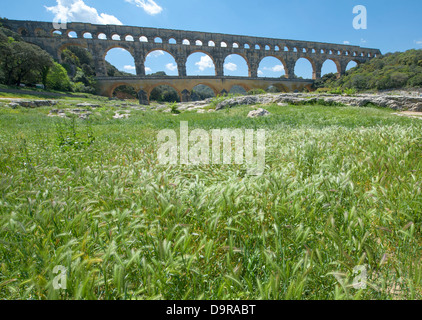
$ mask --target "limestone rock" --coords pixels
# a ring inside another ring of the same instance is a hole
[[[400,95],[394,96],[386,94],[359,94],[352,96],[339,95],[317,94],[309,93],[305,94],[301,93],[282,93],[278,94],[236,97],[231,99],[224,100],[217,105],[216,110],[224,109],[242,105],[246,105],[250,106],[268,104],[277,104],[280,106],[285,106],[289,104],[295,105],[312,104],[324,103],[328,105],[343,105],[360,107],[364,107],[372,104],[379,107],[388,108],[401,111],[405,110],[418,111],[422,110],[422,97],[418,96],[410,96]]]
[[[88,108],[86,107],[95,108],[100,108],[101,106],[97,104],[85,103],[80,103],[76,105],[76,107],[83,108]]]
[[[249,118],[261,117],[270,115],[270,112],[262,108],[259,108],[259,109],[249,112],[248,117]]]
[[[130,114],[126,113],[121,114],[117,113],[113,116],[113,119],[125,119],[129,118]]]
[[[20,106],[22,107],[29,108],[36,108],[46,106],[53,106],[57,104],[57,101],[47,100],[15,100],[10,103],[9,104],[8,106],[14,109]]]

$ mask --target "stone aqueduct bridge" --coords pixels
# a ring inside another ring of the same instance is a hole
[[[336,64],[339,75],[344,74],[349,63],[353,61],[359,64],[381,55],[380,50],[364,48],[357,46],[301,41],[187,31],[112,25],[96,25],[84,23],[68,23],[65,30],[55,30],[52,23],[43,22],[8,20],[0,20],[0,22],[5,26],[20,34],[27,42],[38,45],[52,55],[57,61],[61,61],[61,52],[69,46],[80,46],[90,51],[94,57],[95,67],[100,94],[111,97],[115,89],[121,85],[131,85],[138,93],[141,103],[148,103],[148,98],[154,87],[165,84],[174,87],[183,101],[188,101],[193,88],[199,84],[208,85],[216,94],[227,93],[235,85],[241,86],[246,90],[257,88],[265,89],[273,85],[283,92],[301,90],[312,85],[313,80],[301,80],[295,78],[294,71],[297,60],[304,57],[311,63],[313,70],[313,79],[320,79],[322,66],[326,60],[331,60]],[[137,76],[116,78],[106,76],[105,56],[109,50],[119,47],[127,50],[134,58]],[[153,50],[162,50],[172,55],[176,61],[179,75],[175,77],[151,77],[145,75],[145,59]],[[189,56],[197,52],[205,53],[213,60],[216,74],[210,77],[194,77],[186,75],[186,63]],[[224,60],[231,54],[241,55],[246,61],[249,71],[249,77],[224,77]],[[258,70],[261,60],[270,56],[279,59],[283,65],[286,73],[285,78],[258,78]]]

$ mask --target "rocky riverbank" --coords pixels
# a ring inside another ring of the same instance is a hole
[[[360,94],[352,96],[340,95],[311,94],[293,93],[281,93],[279,94],[270,94],[251,96],[244,96],[228,99],[221,102],[216,106],[216,111],[223,109],[229,108],[241,105],[254,105],[277,104],[292,104],[296,105],[311,104],[342,105],[362,107],[372,105],[388,108],[400,111],[405,111],[422,112],[422,96],[399,95],[377,94]]]

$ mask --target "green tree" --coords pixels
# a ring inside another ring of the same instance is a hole
[[[9,85],[19,85],[30,77],[33,81],[42,80],[42,74],[45,69],[52,65],[52,59],[49,54],[37,46],[27,43],[19,41],[8,41],[7,43],[3,42],[0,45],[0,67],[3,71],[5,79],[5,83]]]
[[[72,87],[71,82],[68,75],[66,70],[63,66],[58,63],[54,62],[54,66],[51,69],[47,76],[46,82],[47,84],[47,88],[55,90],[64,91],[71,91]]]

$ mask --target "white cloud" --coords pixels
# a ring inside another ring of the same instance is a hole
[[[367,40],[366,40],[362,38],[361,41],[362,45],[363,44],[367,43]]]
[[[282,65],[276,65],[270,68],[271,67],[264,67],[263,70],[274,72],[280,72],[284,71],[284,66]]]
[[[114,16],[103,13],[98,13],[97,9],[96,9],[85,4],[84,0],[55,0],[58,2],[56,6],[49,7],[45,6],[47,10],[55,15],[54,20],[62,23],[67,22],[83,22],[97,24],[105,24],[122,25],[122,23],[119,19]]]
[[[231,62],[227,63],[224,66],[224,68],[230,71],[236,71],[237,69],[237,65]]]
[[[343,43],[346,45],[350,45],[350,41],[344,41]]]
[[[160,50],[157,50],[152,52],[148,55],[153,57],[154,57],[154,58],[164,55],[164,51]]]
[[[154,0],[126,0],[126,2],[136,5],[138,7],[142,8],[147,14],[151,15],[155,15],[160,14],[163,10],[163,8],[157,4]]]
[[[131,65],[126,65],[122,68],[126,71],[130,73],[136,74],[136,67]]]
[[[152,72],[152,69],[148,67],[145,67],[145,72],[148,73]]]
[[[176,71],[177,69],[177,65],[176,65],[173,63],[168,63],[167,65],[166,63],[166,68],[171,71]]]
[[[418,40],[420,41],[416,40],[414,41],[416,45],[422,46],[422,40]]]
[[[260,70],[258,70],[258,75],[262,75],[260,76],[264,75],[264,72]]]
[[[207,55],[205,55],[200,58],[200,61],[196,62],[195,65],[197,65],[200,71],[204,71],[206,69],[210,68],[214,68],[214,65],[212,59]]]
[[[280,72],[284,71],[284,66],[282,65],[276,65],[272,68],[271,68],[273,72]]]

